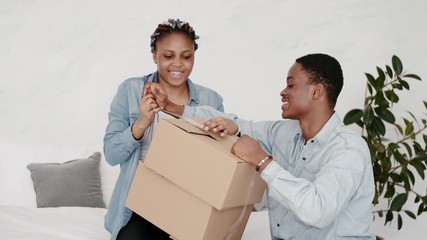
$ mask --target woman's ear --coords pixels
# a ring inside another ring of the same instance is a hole
[[[157,51],[154,51],[152,55],[153,59],[153,61],[156,65],[157,63]]]

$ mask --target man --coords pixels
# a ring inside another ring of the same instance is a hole
[[[188,117],[195,116],[210,118],[221,116],[205,122],[205,129],[226,134],[237,134],[239,127],[243,136],[233,145],[232,152],[255,167],[267,184],[268,207],[272,239],[374,239],[374,235],[369,233],[369,228],[372,221],[371,204],[374,193],[374,183],[369,150],[366,143],[361,136],[348,129],[334,110],[337,99],[343,85],[343,76],[341,67],[337,60],[325,54],[310,54],[297,59],[289,70],[287,78],[287,86],[280,94],[282,98],[282,117],[289,120],[281,121],[253,122],[239,119],[232,115],[221,114],[206,107],[184,107],[171,103],[160,89],[153,86],[152,91],[159,107]]]

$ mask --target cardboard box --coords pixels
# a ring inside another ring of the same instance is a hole
[[[265,183],[256,171],[254,167],[248,164],[231,153],[232,144],[237,140],[237,136],[220,137],[218,134],[208,133],[192,125],[182,119],[164,119],[159,122],[148,152],[144,162],[146,166],[177,185],[219,210],[240,206],[257,203],[261,201],[265,188]],[[198,119],[199,123],[205,121]]]
[[[241,239],[253,205],[235,207],[223,210],[218,210],[208,204],[155,172],[151,170],[140,162],[127,199],[126,206],[168,233],[178,240],[222,240],[230,233],[234,233],[230,239]],[[234,232],[232,226],[237,222],[240,217],[240,223]]]

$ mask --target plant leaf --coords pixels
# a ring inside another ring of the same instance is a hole
[[[393,85],[392,83],[392,86],[394,89],[403,90],[402,84],[398,83],[394,83]]]
[[[387,189],[385,195],[384,193],[384,198],[390,198],[394,196],[395,192],[395,186],[391,184],[387,184]]]
[[[399,211],[401,210],[403,206],[406,202],[408,198],[408,194],[406,193],[400,193],[402,194],[398,194],[392,201],[390,205],[390,211]]]
[[[389,65],[386,65],[386,71],[390,79],[391,78],[393,77],[393,72]]]
[[[413,161],[411,161],[411,165],[416,169],[420,177],[424,180],[425,176],[424,172],[425,170],[424,164],[423,166],[421,163]]]
[[[377,92],[378,87],[377,89],[377,84],[374,77],[370,74],[369,73],[365,73],[365,75],[367,78],[369,85],[371,85]]]
[[[406,124],[405,132],[405,136],[408,136],[412,134],[414,130],[414,126],[413,123],[408,121]]]
[[[391,102],[396,103],[399,101],[399,98],[397,94],[392,90],[387,90],[383,93],[385,93],[385,95]]]
[[[413,160],[416,161],[427,161],[427,153],[422,151],[419,152],[418,151]]]
[[[375,109],[375,111],[380,118],[389,123],[394,124],[396,119],[395,118],[393,113],[386,108],[381,108],[379,107]]]
[[[385,220],[385,224],[384,225],[388,224],[387,223],[392,221],[393,219],[393,215],[392,211],[388,210],[390,211],[387,211]]]
[[[349,125],[356,122],[361,119],[363,115],[363,111],[360,109],[352,109],[346,114],[343,120],[343,121],[345,125]]]
[[[379,135],[384,136],[386,131],[385,126],[383,122],[380,118],[376,117],[374,117],[372,123],[373,126],[375,130],[376,130]]]
[[[371,106],[369,105],[365,108],[363,116],[363,120],[367,126],[370,126],[372,123],[374,116],[374,112]]]
[[[395,125],[395,126],[398,130],[401,135],[403,135],[403,129],[400,125],[396,124]]]
[[[399,231],[402,227],[403,223],[402,218],[400,214],[398,214],[398,229]]]
[[[412,212],[408,210],[403,211],[410,217],[414,219],[416,219],[416,215]]]
[[[400,80],[399,82],[405,89],[409,90],[410,88],[409,84],[407,84],[409,83],[403,80]]]
[[[424,208],[424,204],[422,203],[421,203],[418,208],[417,214],[418,216],[423,213]]]
[[[402,73],[403,67],[401,60],[395,55],[393,55],[392,58],[392,64],[394,71],[398,76]]]
[[[418,75],[414,74],[406,74],[404,75],[403,76],[403,77],[408,78],[412,78],[418,80],[422,81],[421,80],[421,79]]]
[[[381,68],[377,67],[378,77],[376,80],[377,82],[377,86],[378,90],[383,88],[384,87],[385,77],[386,77],[384,72]]]
[[[396,173],[392,172],[391,174],[390,172],[390,179],[391,177],[393,181],[398,183],[403,181],[400,175]]]

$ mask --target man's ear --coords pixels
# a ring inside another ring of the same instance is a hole
[[[312,94],[312,99],[314,100],[318,99],[326,94],[326,90],[323,84],[319,83],[318,83],[314,85],[314,88],[312,93],[313,95]]]

